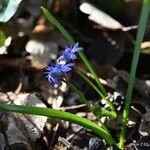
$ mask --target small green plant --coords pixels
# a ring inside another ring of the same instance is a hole
[[[40,115],[57,118],[78,124],[92,131],[105,140],[107,144],[116,146],[120,149],[124,148],[126,128],[127,123],[129,114],[130,104],[133,88],[135,76],[137,66],[140,50],[140,46],[143,38],[149,11],[150,7],[150,0],[143,0],[141,15],[139,25],[135,46],[133,58],[130,75],[126,98],[125,105],[123,113],[122,125],[120,137],[117,142],[111,133],[105,125],[105,124],[100,121],[101,116],[106,116],[112,118],[112,119],[117,117],[117,112],[116,114],[115,108],[113,104],[109,99],[104,87],[100,82],[99,78],[93,67],[89,61],[84,54],[83,48],[79,46],[79,43],[76,43],[72,36],[68,32],[50,12],[45,8],[41,8],[44,15],[55,27],[57,27],[64,36],[72,46],[67,47],[54,63],[46,68],[47,72],[47,77],[50,83],[54,85],[60,85],[61,81],[66,82],[69,87],[80,96],[80,98],[86,105],[89,109],[95,116],[97,118],[97,122],[93,122],[89,120],[70,113],[58,110],[47,108],[45,108],[26,106],[11,105],[5,104],[0,104],[0,110],[13,112],[24,113],[35,115]],[[94,91],[98,93],[100,97],[104,99],[109,106],[109,108],[102,108],[95,104],[93,104],[85,97],[83,92],[78,89],[77,86],[72,83],[72,81],[68,80],[67,75],[70,71],[74,70],[80,77],[84,79],[84,80]],[[77,66],[75,66],[74,62],[78,54],[81,59],[87,68],[93,76],[95,81],[91,81],[85,73]]]
[[[0,46],[1,48],[4,44],[6,39],[6,37],[3,31],[0,30]]]

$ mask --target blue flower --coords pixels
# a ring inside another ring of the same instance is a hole
[[[54,65],[58,68],[57,69],[61,70],[62,73],[66,73],[72,70],[72,69],[74,65],[73,63],[69,63],[64,65],[60,64],[58,64]]]
[[[77,57],[75,53],[84,49],[81,47],[79,47],[79,43],[77,43],[73,46],[75,47],[67,47],[64,51],[62,55],[63,56],[61,56],[56,60],[59,61],[65,61],[66,63],[72,61],[70,60],[75,60]]]
[[[47,77],[50,83],[55,84],[59,84],[60,82],[60,78],[62,74],[62,73],[57,67],[53,66],[49,66],[45,69],[47,70],[47,75],[48,73]]]
[[[72,70],[72,67],[75,65],[72,63],[71,63],[64,65],[60,64],[56,64],[51,66],[49,66],[46,68],[48,76],[47,74],[47,77],[50,83],[55,84],[59,85],[58,84],[60,83],[60,79],[62,76],[64,74]]]
[[[61,78],[73,69],[74,65],[73,63],[69,63],[72,61],[76,59],[77,58],[76,53],[77,52],[83,50],[83,48],[81,47],[79,47],[79,43],[77,43],[72,47],[67,47],[64,51],[62,55],[56,60],[55,64],[51,65],[52,66],[47,66],[46,71],[47,69],[47,77],[50,83],[52,83],[54,85],[58,85],[60,82]]]

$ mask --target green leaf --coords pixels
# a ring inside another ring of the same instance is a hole
[[[126,94],[125,105],[123,110],[122,125],[120,137],[119,142],[119,147],[120,149],[124,149],[125,139],[127,126],[127,122],[128,122],[130,106],[132,98],[133,90],[135,79],[137,67],[139,59],[141,49],[141,45],[144,37],[144,35],[146,28],[148,18],[150,10],[150,0],[143,0],[143,2],[140,17],[136,39],[132,61],[130,73],[128,81],[127,93]]]
[[[15,13],[19,5],[22,0],[0,0],[0,22],[7,22]]]
[[[115,112],[113,111],[108,110],[104,108],[102,108],[98,105],[96,103],[93,107],[93,114],[99,119],[103,117],[104,116],[108,116],[114,119],[117,117]]]
[[[75,123],[93,131],[95,133],[103,138],[108,144],[112,145],[116,145],[116,142],[112,137],[109,132],[108,132],[104,129],[95,123],[85,118],[83,118],[77,115],[72,114],[68,112],[64,112],[59,110],[47,108],[38,107],[28,106],[11,105],[7,104],[0,104],[0,109],[1,111],[5,111],[16,112],[25,114],[40,115],[45,116],[52,117],[65,120],[70,122]]]
[[[3,31],[0,31],[0,46],[1,48],[4,44],[6,39],[6,37]]]

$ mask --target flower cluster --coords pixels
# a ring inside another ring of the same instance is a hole
[[[50,83],[55,84],[53,85],[57,84],[57,86],[60,82],[61,77],[65,74],[69,72],[73,69],[74,65],[73,61],[77,58],[76,53],[77,52],[83,50],[83,48],[81,47],[79,47],[79,43],[77,43],[72,47],[66,47],[63,53],[56,61],[56,63],[50,66],[47,66],[46,71],[47,69],[47,77]]]

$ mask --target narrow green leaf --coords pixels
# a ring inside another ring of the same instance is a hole
[[[45,116],[52,117],[68,121],[74,123],[75,123],[93,131],[95,133],[103,138],[108,144],[112,145],[116,145],[116,143],[115,141],[110,134],[98,125],[91,121],[85,118],[83,118],[79,116],[66,112],[65,112],[58,110],[47,108],[38,107],[26,106],[13,105],[5,104],[0,104],[0,110],[3,111],[7,111],[21,113],[25,114],[40,115]]]
[[[140,53],[141,45],[143,39],[147,21],[150,9],[150,0],[143,0],[142,8],[139,23],[139,27],[137,32],[136,41],[134,49],[134,53],[133,55],[131,69],[129,78],[127,91],[125,105],[123,112],[122,125],[122,127],[119,142],[119,146],[122,150],[124,148],[125,138],[126,131],[126,127],[129,116],[129,112],[131,100],[133,89],[135,78],[137,67],[138,62]]]

